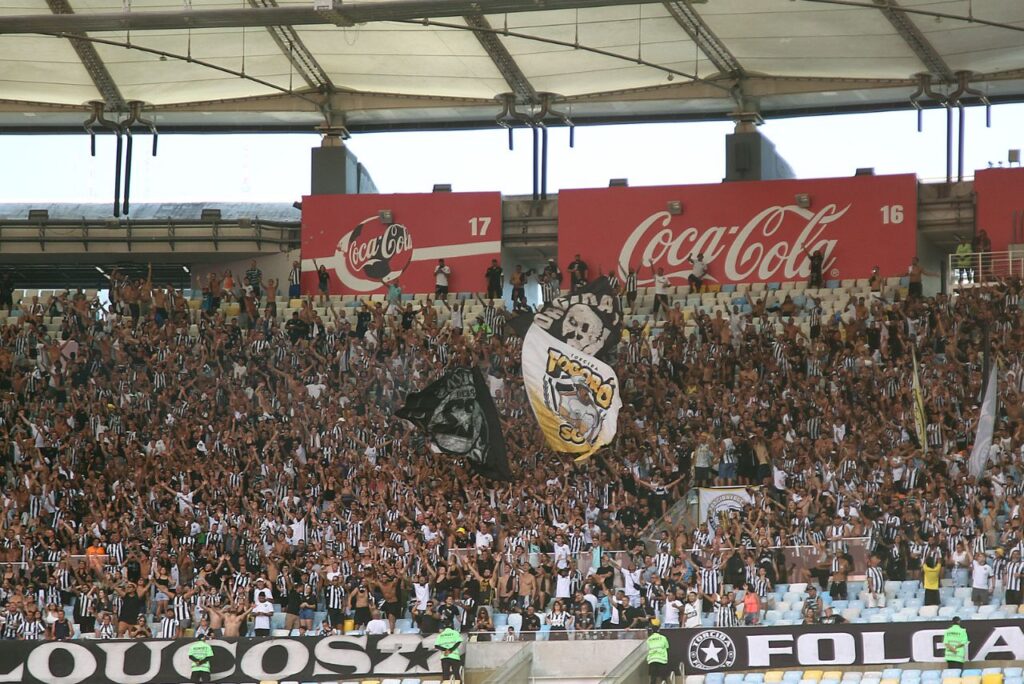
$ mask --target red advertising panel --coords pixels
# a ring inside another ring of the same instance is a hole
[[[1006,251],[1010,244],[1024,243],[1024,168],[981,169],[975,173],[976,215],[975,225],[977,230],[985,230],[991,241],[993,251]]]
[[[484,274],[492,259],[500,258],[501,238],[501,193],[433,193],[393,195],[321,195],[304,197],[302,207],[302,292],[318,292],[317,266],[324,265],[330,275],[330,294],[371,294],[385,291],[388,285],[397,280],[405,293],[434,292],[434,270],[441,257],[451,269],[449,291],[475,291],[484,289]]]
[[[885,277],[905,273],[916,250],[916,176],[910,175],[831,179],[742,182],[706,185],[564,190],[559,193],[559,259],[563,270],[579,253],[593,275],[614,270],[622,277],[630,265],[638,269],[642,286],[652,283],[651,268],[663,268],[672,285],[685,285],[691,270],[690,257],[701,253],[708,266],[708,279],[718,283],[768,282],[802,280],[809,276],[809,254],[821,249],[824,257],[823,275],[827,279],[867,278],[876,264]],[[798,196],[806,195],[806,207],[798,206]]]

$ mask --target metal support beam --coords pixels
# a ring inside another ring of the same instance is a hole
[[[292,26],[266,26],[267,30],[278,47],[308,87],[317,89],[322,92],[329,92],[335,89],[330,78]],[[254,8],[279,7],[277,0],[249,0],[250,6]]]
[[[463,16],[466,24],[475,30],[474,34],[510,88],[521,102],[536,102],[536,91],[495,32],[490,24],[482,14],[474,13]]]
[[[329,24],[348,26],[364,23],[461,17],[471,13],[500,14],[532,11],[586,8],[644,4],[646,0],[545,0],[542,5],[520,0],[381,0],[352,4],[336,1],[332,8],[318,9],[304,5],[291,5],[280,7],[244,8],[199,10],[102,12],[67,16],[21,15],[0,16],[0,34],[25,33],[53,34],[79,32],[128,31],[286,26]]]
[[[901,37],[930,72],[945,82],[952,82],[956,80],[953,71],[908,15],[900,6],[897,0],[873,0],[875,4]]]
[[[127,110],[127,105],[116,84],[93,44],[87,40],[83,40],[84,36],[68,36],[70,43],[104,101],[108,110],[121,111]],[[68,0],[46,0],[48,5],[55,19],[73,20],[74,12]]]
[[[738,60],[718,37],[698,13],[689,0],[672,0],[663,3],[668,11],[698,47],[707,57],[721,74],[734,76],[738,78],[743,76],[744,70]]]

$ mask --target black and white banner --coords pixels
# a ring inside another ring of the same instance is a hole
[[[681,664],[685,673],[741,671],[762,668],[836,667],[854,665],[896,665],[908,663],[944,663],[943,634],[949,623],[944,621],[870,624],[816,625],[784,627],[759,627],[683,629],[662,631],[670,642],[670,666],[676,668]],[[961,622],[970,637],[968,662],[979,663],[989,660],[1024,660],[1024,620],[975,620]]]
[[[210,639],[213,648],[212,681],[247,682],[291,680],[313,682],[386,675],[400,678],[406,675],[436,674],[441,672],[441,652],[433,647],[435,636],[391,635],[387,636],[349,636],[253,639]],[[0,683],[53,684],[175,684],[190,680],[189,640],[77,640],[56,642],[28,641],[0,641]]]
[[[622,311],[619,297],[606,277],[601,276],[574,294],[560,296],[549,302],[538,314],[522,313],[512,318],[510,324],[518,335],[525,338],[531,325],[536,325],[557,339],[566,343],[574,349],[605,362],[612,361],[622,336]]]

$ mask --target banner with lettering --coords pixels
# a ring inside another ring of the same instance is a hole
[[[1007,251],[1010,245],[1024,243],[1024,168],[995,168],[976,171],[974,184],[976,200],[975,223],[976,230],[985,230],[990,239],[993,251]]]
[[[496,193],[465,193],[330,195],[305,196],[302,202],[302,290],[304,294],[319,293],[318,266],[326,266],[329,293],[365,295],[385,292],[389,285],[396,282],[405,293],[433,293],[435,289],[435,270],[441,258],[452,272],[447,277],[450,292],[483,291],[486,285],[484,274],[492,259],[500,259],[501,241],[501,194]]]
[[[806,280],[810,273],[810,254],[821,251],[824,280],[868,278],[876,264],[883,276],[904,275],[916,250],[917,201],[916,178],[912,174],[829,179],[740,182],[705,185],[563,190],[559,192],[559,260],[564,270],[578,252],[592,274],[613,272],[623,281],[630,267],[638,271],[640,286],[651,286],[655,270],[662,268],[671,285],[686,285],[692,268],[689,260],[701,254],[707,266],[706,282],[723,284]]]
[[[400,678],[409,675],[440,674],[442,653],[433,647],[435,636],[404,635],[210,639],[208,643],[213,647],[212,681],[245,682],[295,680],[305,682],[334,681],[381,675]],[[71,641],[0,641],[0,683],[50,684],[54,682],[65,684],[167,684],[190,681],[189,640],[99,640],[84,639]]]
[[[669,666],[687,673],[743,671],[753,669],[824,668],[852,666],[884,667],[912,663],[944,663],[943,636],[949,622],[918,621],[902,623],[780,626],[775,627],[704,628],[663,630],[670,643]],[[968,661],[979,668],[986,661],[1024,660],[1024,620],[965,620],[960,624],[966,629],[969,639]]]

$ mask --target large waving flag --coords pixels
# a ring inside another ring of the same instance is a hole
[[[525,387],[535,416],[549,446],[556,451],[576,454],[578,461],[586,459],[602,447],[610,443],[616,434],[618,413],[622,405],[618,379],[613,369],[602,361],[573,347],[566,341],[558,339],[535,324],[527,331],[522,350],[522,367]]]
[[[978,479],[983,474],[990,455],[997,408],[997,370],[998,364],[992,362],[990,371],[986,384],[978,422],[976,435],[969,461],[969,474]]]
[[[421,391],[408,394],[404,407],[397,411],[396,415],[409,421],[426,432],[432,451],[466,458],[472,468],[482,475],[496,480],[511,481],[512,476],[508,466],[506,445],[496,408],[479,369],[460,367],[449,371]]]
[[[913,371],[913,386],[914,416],[917,438],[923,452],[927,453],[926,415],[920,381],[918,364],[916,356],[916,352],[912,347]]]

